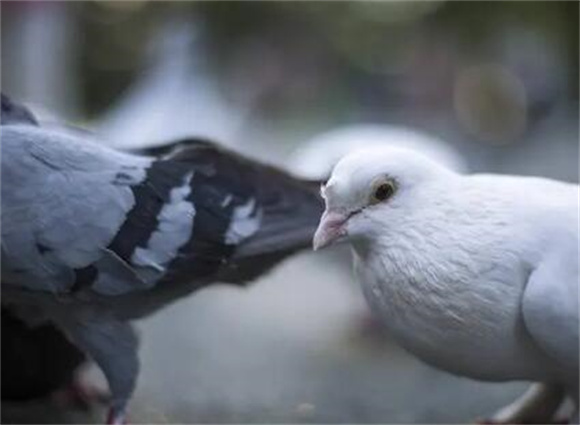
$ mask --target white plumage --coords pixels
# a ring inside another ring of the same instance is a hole
[[[579,193],[577,185],[538,178],[491,175],[460,175],[414,152],[394,149],[372,149],[349,155],[338,163],[322,192],[326,202],[326,209],[314,240],[315,249],[345,237],[352,244],[357,274],[369,303],[401,345],[428,363],[456,374],[491,381],[526,380],[544,383],[533,390],[523,402],[504,411],[496,419],[509,421],[548,420],[562,401],[559,394],[568,393],[578,407],[578,295]]]

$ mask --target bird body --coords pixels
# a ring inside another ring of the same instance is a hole
[[[86,356],[77,347],[70,343],[59,329],[53,323],[47,323],[34,327],[29,326],[12,311],[3,305],[1,310],[2,360],[2,400],[27,400],[49,396],[68,387],[75,388],[75,375],[78,369],[86,360]],[[23,123],[30,125],[38,125],[36,118],[25,108],[2,96],[0,121],[3,125]]]
[[[560,244],[568,239],[567,246],[573,247],[574,235],[568,229],[574,229],[574,186],[564,187],[541,180],[526,182],[540,191],[543,183],[549,188],[569,193],[560,205],[547,205],[532,194],[509,191],[509,178],[478,176],[462,181],[432,181],[414,200],[425,207],[389,214],[389,220],[377,224],[376,238],[354,243],[358,274],[368,300],[377,306],[386,323],[407,348],[439,367],[464,375],[490,380],[523,379],[547,379],[550,375],[538,364],[546,364],[545,354],[535,347],[525,329],[519,305],[534,265],[544,260],[542,250],[551,247],[560,251]],[[568,263],[577,267],[574,251],[570,248]],[[527,208],[521,208],[517,198],[526,197]],[[533,226],[536,220],[548,221],[548,226]],[[446,191],[436,191],[437,186],[443,184]],[[515,187],[523,181],[515,179]]]
[[[556,383],[566,388],[577,401],[578,387],[578,245],[578,186],[540,178],[492,175],[462,176],[412,152],[387,149],[361,152],[348,156],[337,165],[323,192],[326,199],[327,209],[314,244],[328,244],[328,231],[351,240],[357,274],[368,302],[402,346],[426,362],[453,373],[477,379],[497,381],[522,380]],[[377,181],[393,181],[393,195],[381,202],[372,199]]]
[[[123,422],[127,403],[134,389],[139,369],[138,339],[128,321],[150,314],[174,300],[216,282],[242,285],[258,277],[292,253],[309,246],[322,206],[314,184],[226,151],[209,142],[193,141],[175,144],[175,150],[158,157],[117,152],[69,131],[43,128],[22,113],[2,121],[2,303],[32,323],[47,320],[57,324],[75,344],[89,354],[102,369],[109,383],[112,397],[110,423]],[[3,97],[2,111],[21,111]]]

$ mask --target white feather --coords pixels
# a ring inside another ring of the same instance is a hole
[[[261,220],[261,214],[259,210],[256,214],[255,209],[256,204],[255,199],[250,199],[247,203],[234,208],[232,219],[225,236],[225,240],[227,244],[236,244],[254,234],[258,230]]]
[[[191,191],[190,183],[193,176],[193,171],[184,177],[182,186],[176,187],[171,190],[169,203],[165,204],[158,215],[158,227],[151,235],[145,248],[137,247],[131,259],[132,265],[139,266],[136,271],[149,286],[153,286],[156,280],[162,276],[168,263],[176,257],[180,247],[184,245],[190,237],[192,231],[195,214],[195,206],[187,198]]]

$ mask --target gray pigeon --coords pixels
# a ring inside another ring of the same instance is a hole
[[[315,250],[345,238],[352,244],[356,270],[368,302],[402,346],[429,364],[456,374],[489,381],[525,380],[536,382],[524,397],[498,413],[493,420],[506,423],[544,423],[549,422],[567,394],[574,402],[576,410],[574,421],[578,419],[579,337],[578,289],[579,267],[579,189],[577,185],[539,178],[491,175],[461,175],[413,151],[385,148],[351,153],[337,164],[322,191],[327,206],[314,240]]]
[[[139,368],[138,341],[129,321],[149,314],[175,300],[216,282],[242,285],[260,276],[284,258],[310,245],[323,206],[317,192],[318,184],[296,179],[274,168],[257,163],[221,149],[209,142],[192,141],[176,144],[174,151],[160,157],[122,153],[102,146],[73,133],[40,127],[28,111],[2,97],[2,181],[2,303],[30,324],[50,321],[58,325],[74,343],[90,355],[103,371],[112,393],[108,423],[122,423],[125,419],[126,407],[135,387]]]

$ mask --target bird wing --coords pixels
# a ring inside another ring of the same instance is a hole
[[[256,162],[204,140],[190,139],[174,143],[173,152],[168,152],[168,147],[158,153],[175,168],[178,164],[188,170],[193,167],[196,171],[193,177],[191,197],[196,210],[196,215],[190,240],[180,249],[178,258],[172,263],[165,280],[189,279],[193,276],[211,276],[217,280],[232,283],[245,283],[262,274],[279,261],[300,249],[308,248],[323,209],[322,201],[318,195],[319,183],[297,179],[278,169]],[[201,258],[205,261],[191,261]]]
[[[575,243],[561,245],[568,245],[566,250],[561,246],[558,255],[554,255],[547,259],[537,268],[532,273],[527,283],[522,302],[523,317],[528,331],[541,349],[561,367],[568,371],[575,371],[576,383],[578,374],[579,338],[578,274],[578,250],[577,238]]]
[[[3,126],[2,185],[3,211],[2,241],[3,283],[56,293],[84,290],[103,295],[118,295],[184,281],[209,283],[216,279],[235,283],[244,282],[260,274],[285,256],[309,245],[323,206],[313,185],[293,178],[278,170],[250,161],[205,142],[189,143],[174,153],[158,159],[122,153],[49,130],[19,126]]]

